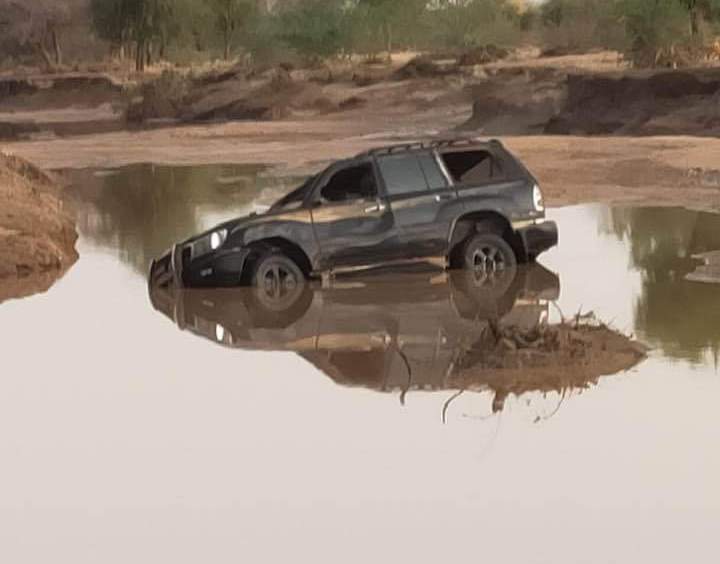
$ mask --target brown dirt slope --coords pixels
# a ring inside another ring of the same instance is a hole
[[[636,71],[623,73],[585,74],[570,74],[567,79],[567,97],[563,108],[547,125],[545,132],[553,134],[591,134],[657,135],[678,134],[705,135],[716,136],[720,130],[720,68],[674,70],[657,72],[647,71]]]
[[[530,134],[542,133],[556,135],[621,135],[630,136],[677,135],[718,136],[720,129],[720,68],[707,68],[655,71],[626,70],[619,72],[570,71],[554,68],[510,68],[498,69],[472,86],[473,114],[461,128],[479,131],[487,135]]]
[[[71,217],[64,211],[57,193],[58,189],[52,177],[23,159],[0,153],[0,302],[10,298],[23,296],[47,289],[59,276],[77,260],[75,245],[77,234]]]

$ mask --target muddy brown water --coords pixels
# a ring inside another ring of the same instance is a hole
[[[720,249],[720,216],[675,208],[612,208],[598,204],[550,210],[561,227],[561,245],[507,284],[481,292],[464,278],[427,271],[346,278],[333,288],[312,288],[269,314],[242,291],[150,295],[144,278],[147,261],[177,239],[270,202],[298,180],[278,177],[262,166],[162,167],[143,165],[116,170],[72,172],[81,235],[79,263],[46,294],[0,305],[0,555],[3,561],[144,562],[285,562],[450,561],[477,557],[502,562],[713,562],[720,525],[720,420],[717,357],[720,340],[720,284],[687,281],[704,264],[692,256]],[[560,313],[590,312],[653,347],[647,360],[620,374],[503,382],[473,372],[471,388],[457,397],[459,383],[450,379],[453,347],[493,315],[520,325],[559,319]]]

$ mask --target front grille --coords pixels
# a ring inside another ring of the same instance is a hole
[[[212,248],[210,246],[210,241],[209,237],[205,237],[193,242],[191,245],[191,255],[192,259],[200,257],[212,252]]]

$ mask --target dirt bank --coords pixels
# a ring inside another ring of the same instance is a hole
[[[689,69],[669,71],[642,71],[624,70],[620,72],[570,71],[561,68],[543,67],[508,67],[497,69],[485,79],[472,84],[473,113],[460,128],[490,135],[523,134],[648,136],[653,135],[689,135],[718,136],[720,132],[720,68]]]
[[[21,158],[0,153],[0,302],[12,298],[21,297],[44,291],[76,261],[77,255],[74,247],[77,236],[72,219],[64,210],[58,195],[58,187],[50,176]]]
[[[57,74],[40,74],[0,76],[0,139],[14,139],[53,135],[78,135],[123,129],[126,125],[123,117],[125,98],[122,84],[108,75],[100,73],[61,73]]]
[[[717,136],[720,132],[720,68],[656,72],[631,72],[596,74],[569,74],[566,81],[566,98],[560,111],[547,124],[544,132],[552,134],[581,134],[664,135],[677,134]]]
[[[565,135],[691,135],[718,136],[720,129],[720,68],[644,71],[627,69],[618,55],[610,52],[547,58],[504,52],[502,60],[488,50],[436,57],[399,58],[393,65],[335,61],[309,68],[275,67],[262,70],[240,66],[200,72],[169,70],[147,78],[135,88],[103,74],[75,74],[29,77],[0,77],[0,139],[31,138],[49,134],[67,136],[105,132],[125,128],[156,127],[170,124],[245,121],[282,121],[305,122],[328,118],[349,124],[362,120],[431,124],[435,130],[461,129],[492,136],[542,134]]]
[[[413,118],[402,114],[388,117],[366,113],[363,119],[351,120],[329,119],[306,121],[252,122],[180,127],[132,133],[122,132],[65,139],[43,140],[5,144],[5,148],[48,169],[69,168],[110,167],[142,162],[173,164],[233,163],[264,163],[282,168],[284,172],[310,173],[329,160],[349,156],[374,146],[405,140],[428,137],[437,133],[437,117],[420,114]],[[557,206],[596,201],[610,203],[665,205],[681,205],[697,209],[720,211],[720,139],[692,137],[639,137],[513,136],[501,139],[523,159],[540,180],[550,206]]]

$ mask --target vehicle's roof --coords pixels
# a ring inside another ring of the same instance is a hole
[[[483,148],[502,145],[498,139],[483,139],[471,137],[455,137],[453,138],[407,143],[373,148],[358,155],[354,158],[382,155],[402,153],[411,151],[433,149],[470,148],[472,147]]]

